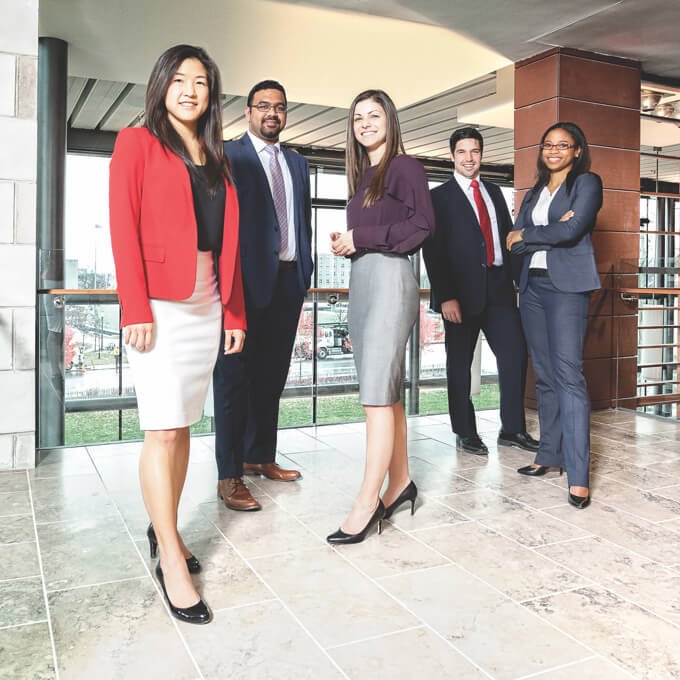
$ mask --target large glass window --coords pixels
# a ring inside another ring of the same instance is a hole
[[[134,388],[124,348],[121,352],[120,312],[115,293],[116,284],[108,221],[108,157],[68,154],[66,163],[65,278],[66,295],[43,295],[43,322],[46,328],[54,324],[55,309],[63,310],[63,347],[49,340],[59,337],[49,329],[41,353],[45,368],[44,384],[63,386],[62,408],[48,414],[51,419],[60,413],[64,419],[61,437],[66,445],[141,438]],[[347,320],[350,259],[334,257],[330,250],[330,233],[346,229],[347,182],[342,169],[312,166],[310,180],[313,204],[313,237],[315,268],[312,289],[302,309],[280,412],[280,427],[359,420],[365,416],[358,400],[358,384]],[[413,264],[420,273],[421,289],[420,322],[413,338],[418,340],[417,353],[405,352],[406,376],[405,399],[411,413],[445,413],[447,408],[444,332],[441,316],[430,311],[426,270],[420,253]],[[498,406],[498,395],[495,359],[482,337],[481,344],[481,392],[473,398],[479,408]],[[196,433],[212,431],[215,422],[208,416],[191,428]],[[42,447],[57,444],[59,427],[41,440]],[[431,188],[442,183],[442,175],[430,179]],[[502,189],[512,209],[512,189]]]

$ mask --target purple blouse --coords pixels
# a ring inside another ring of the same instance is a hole
[[[357,250],[410,254],[416,251],[426,238],[434,234],[435,222],[433,209],[425,171],[421,163],[417,160],[406,155],[398,155],[391,162],[387,172],[383,198],[367,209],[362,207],[365,190],[368,186],[377,166],[368,167],[358,190],[347,206],[347,229],[353,229],[354,244]]]

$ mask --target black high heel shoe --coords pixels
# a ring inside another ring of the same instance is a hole
[[[550,467],[548,466],[542,466],[534,467],[531,465],[518,468],[517,472],[524,475],[533,476],[540,476],[545,475],[549,471]],[[563,473],[565,468],[559,467],[560,477]]]
[[[388,519],[402,503],[410,501],[411,505],[411,515],[414,515],[414,508],[417,495],[417,488],[414,482],[412,480],[400,494],[394,502],[387,506],[385,510],[384,519]]]
[[[382,521],[385,515],[385,507],[380,499],[376,509],[363,530],[356,534],[347,534],[340,529],[326,537],[327,542],[334,545],[339,544],[352,544],[362,542],[366,537],[373,525],[378,524],[378,534],[382,533]]]
[[[590,503],[590,497],[588,496],[584,497],[573,494],[569,490],[568,496],[568,500],[570,504],[579,509],[583,509],[587,507]]]
[[[196,604],[186,608],[180,608],[173,605],[169,598],[165,585],[163,573],[159,561],[155,570],[156,576],[162,588],[163,593],[169,608],[174,617],[184,622],[194,624],[208,624],[212,619],[212,613],[201,597]]]
[[[157,557],[158,551],[158,543],[154,528],[150,523],[147,532],[147,537],[149,542],[150,556],[153,559]],[[186,558],[187,567],[189,572],[193,574],[199,573],[201,570],[201,565],[198,559],[193,554],[188,558]]]

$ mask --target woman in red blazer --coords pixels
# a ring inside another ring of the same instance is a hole
[[[200,563],[187,549],[177,531],[177,511],[187,469],[190,443],[189,426],[200,419],[210,380],[221,344],[227,354],[241,351],[245,336],[245,313],[238,244],[238,206],[236,193],[223,151],[219,75],[216,65],[201,48],[180,44],[166,51],[157,61],[150,76],[146,96],[145,127],[124,129],[119,133],[110,166],[110,225],[125,344],[135,383],[141,428],[146,432],[140,463],[140,480],[145,504],[152,521],[147,532],[152,558],[161,548],[156,573],[173,616],[191,623],[208,623],[212,614],[191,583],[190,573],[200,571]],[[220,342],[222,318],[225,331]]]

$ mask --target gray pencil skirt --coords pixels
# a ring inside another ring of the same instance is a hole
[[[369,252],[354,257],[352,261],[349,290],[349,330],[360,387],[360,404],[368,406],[380,406],[391,405],[399,401],[404,372],[406,343],[419,314],[419,287],[411,264],[407,256]]]

